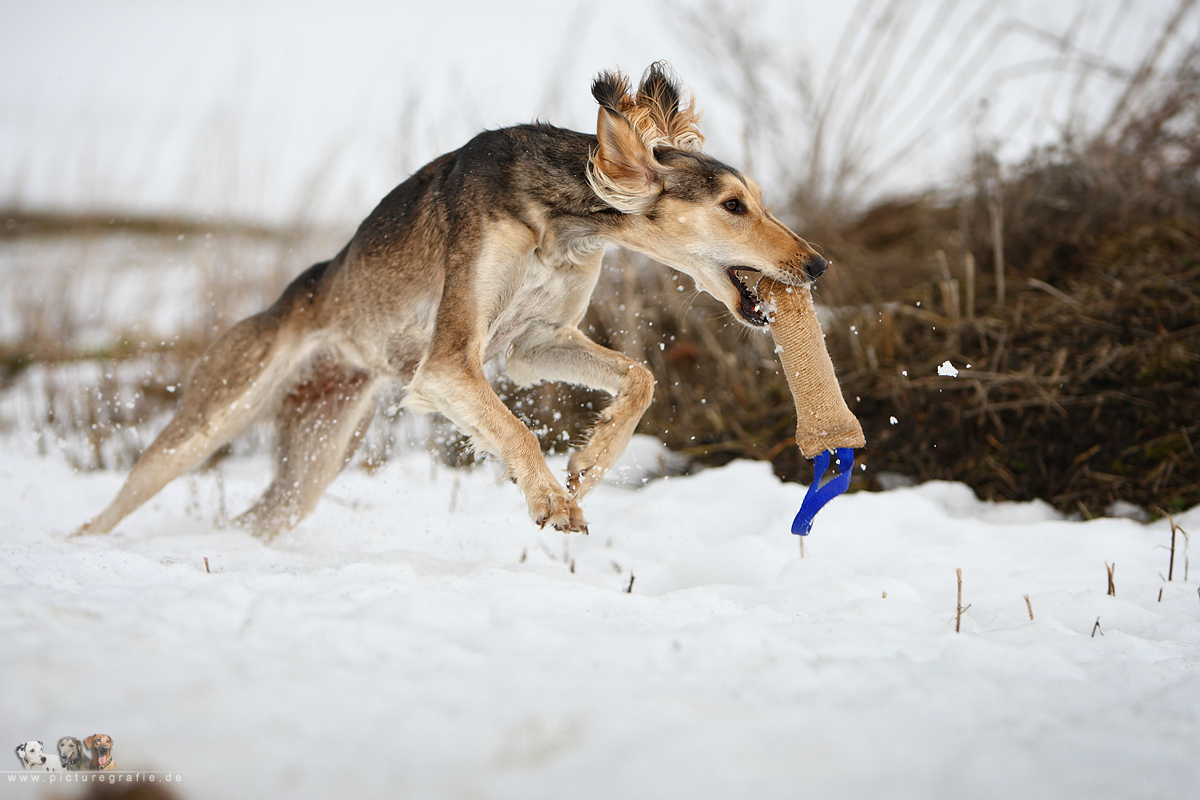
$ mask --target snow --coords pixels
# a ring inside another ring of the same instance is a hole
[[[354,466],[339,477],[313,516],[269,545],[215,522],[243,507],[266,482],[268,462],[262,455],[228,459],[214,471],[180,479],[106,538],[68,539],[65,534],[109,500],[124,476],[116,472],[75,473],[59,458],[37,456],[17,438],[0,452],[0,687],[0,728],[9,743],[108,732],[121,768],[171,770],[184,797],[798,797],[946,798],[1177,797],[1195,795],[1200,775],[1193,744],[1200,739],[1200,594],[1183,576],[1182,536],[1172,583],[1165,582],[1170,526],[1122,519],[1070,521],[1045,504],[980,503],[963,484],[940,483],[839,497],[820,514],[802,552],[788,529],[805,487],[779,482],[764,463],[739,462],[691,475],[641,481],[663,471],[656,445],[639,439],[621,482],[601,485],[586,501],[591,536],[541,532],[527,520],[519,493],[490,466],[450,471],[422,452],[410,453],[373,472]],[[954,634],[956,567],[964,574],[962,634]],[[1175,518],[1187,530],[1200,530],[1200,508]],[[1106,564],[1115,564],[1116,597],[1107,596]],[[5,797],[41,796],[9,785]]]
[[[947,360],[937,367],[937,375],[945,377],[957,377],[960,371],[953,365],[951,361]]]

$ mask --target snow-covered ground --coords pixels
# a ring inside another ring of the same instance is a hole
[[[1200,793],[1200,597],[1195,579],[1183,582],[1184,541],[1178,541],[1174,582],[1165,583],[1170,527],[1121,519],[1065,521],[1044,504],[982,504],[962,485],[942,483],[840,497],[822,512],[802,554],[787,528],[804,488],[778,482],[766,464],[743,462],[642,486],[602,485],[586,503],[592,534],[566,536],[532,527],[517,491],[488,466],[455,472],[416,452],[372,473],[354,467],[339,478],[313,517],[269,545],[213,522],[247,503],[266,480],[266,457],[227,459],[219,471],[179,480],[107,538],[68,539],[65,534],[108,501],[124,476],[115,472],[79,474],[11,439],[0,454],[0,744],[108,732],[120,768],[170,770],[185,797],[694,798],[1169,798]],[[964,574],[962,632],[955,634],[956,567]],[[42,795],[1,775],[4,798]],[[1179,519],[1187,530],[1200,530],[1200,508]],[[1107,596],[1106,562],[1115,566],[1116,597]]]

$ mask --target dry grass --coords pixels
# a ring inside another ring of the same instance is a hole
[[[810,177],[792,195],[826,210],[794,204],[793,219],[836,263],[816,294],[834,310],[825,327],[846,395],[868,432],[859,485],[873,486],[882,470],[917,478],[965,480],[986,498],[1005,499],[1045,498],[1066,511],[1095,515],[1120,498],[1147,507],[1181,508],[1200,503],[1200,463],[1194,451],[1200,428],[1200,209],[1200,43],[1193,35],[1195,2],[1180,1],[1137,67],[1125,73],[1078,47],[1074,32],[1051,38],[1078,91],[1098,74],[1120,86],[1115,104],[1090,133],[1069,127],[1058,143],[1007,169],[984,149],[964,182],[932,194],[877,203],[856,214],[853,176],[871,173],[872,146],[851,148],[820,164],[812,153],[828,149],[831,128],[850,132],[839,137],[861,142],[855,116],[832,100],[791,121],[799,143],[775,156],[807,163]],[[713,439],[700,454],[716,461],[733,455],[772,458],[780,475],[805,481],[807,470],[783,436],[790,417],[779,376],[734,343],[705,349],[696,368],[724,392],[754,382],[754,399],[742,392],[697,416],[693,398],[668,386],[668,415],[708,425],[684,434]],[[731,88],[751,99],[777,53],[748,39],[735,18],[723,19],[720,32],[704,38],[714,47],[713,65],[741,81]],[[883,12],[871,48],[893,48],[912,3],[865,4]],[[862,78],[833,72],[852,107],[881,100]],[[767,133],[780,127],[779,104],[751,103]],[[730,350],[746,365],[734,379],[719,371]],[[944,118],[963,99],[950,95],[928,113]],[[938,377],[935,367],[948,359],[964,371],[958,378]],[[1014,27],[1003,20],[978,20],[991,36]],[[811,83],[797,88],[802,100],[830,96]],[[886,119],[890,108],[876,105],[876,118]],[[950,70],[974,70],[969,58]],[[666,428],[651,412],[652,430]]]
[[[0,432],[33,436],[40,450],[61,452],[77,469],[128,468],[175,405],[191,363],[221,331],[237,320],[270,304],[294,274],[310,262],[309,253],[327,250],[336,233],[182,219],[33,213],[15,209],[0,213],[0,262],[8,279],[0,295],[5,324],[0,351]]]
[[[981,156],[971,186],[949,201],[921,199],[874,209],[844,232],[869,275],[900,274],[916,279],[906,288],[883,285],[882,300],[846,310],[842,320],[855,330],[832,330],[847,392],[864,397],[859,408],[887,462],[875,464],[916,477],[965,480],[986,497],[1016,499],[1045,498],[1064,510],[1096,515],[1118,498],[1146,507],[1183,508],[1200,503],[1200,465],[1194,444],[1200,428],[1200,49],[1192,41],[1172,64],[1144,64],[1134,73],[1108,124],[1087,140],[1068,140],[1005,172]],[[935,377],[934,367],[944,360],[973,365],[956,379]],[[970,263],[977,264],[974,297],[964,295]],[[884,424],[895,415],[901,425]]]

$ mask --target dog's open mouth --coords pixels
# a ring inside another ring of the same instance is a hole
[[[757,294],[755,288],[761,276],[761,271],[754,268],[735,266],[727,268],[726,272],[740,296],[738,312],[745,321],[752,325],[759,326],[765,326],[769,323],[762,301]]]

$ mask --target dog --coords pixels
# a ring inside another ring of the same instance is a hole
[[[62,767],[68,771],[80,771],[88,769],[87,757],[83,744],[78,738],[68,736],[58,739],[57,748]]]
[[[16,748],[16,754],[21,761],[26,770],[51,771],[58,771],[58,766],[56,761],[46,756],[43,751],[44,747],[42,742],[38,740],[31,740],[20,744]]]
[[[105,734],[94,734],[84,739],[83,744],[92,753],[88,763],[88,770],[117,770],[116,763],[112,756],[113,743],[111,737]]]
[[[579,503],[621,455],[653,395],[656,380],[642,363],[590,341],[578,328],[597,282],[606,246],[626,247],[685,273],[750,328],[767,326],[767,310],[753,288],[763,275],[791,285],[808,285],[826,271],[827,261],[765,208],[756,182],[703,152],[697,112],[668,66],[659,61],[645,72],[636,90],[618,71],[601,72],[590,87],[599,107],[595,136],[535,122],[486,132],[426,165],[385,197],[336,256],[301,273],[270,308],[235,325],[212,344],[193,369],[175,416],[141,456],[111,504],[76,533],[104,534],[181,473],[196,467],[270,408],[277,412],[275,480],[236,522],[267,541],[303,518],[354,453],[374,413],[377,393],[388,381],[405,389],[402,406],[424,413],[440,412],[469,437],[475,449],[499,456],[522,493],[533,521],[563,531],[588,532]],[[550,472],[536,437],[501,401],[485,377],[483,365],[501,355],[507,375],[521,386],[556,380],[601,390],[612,396],[581,448],[570,456],[565,488]]]

